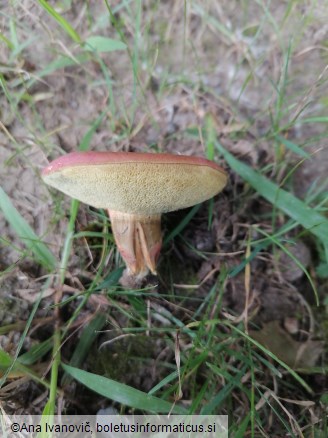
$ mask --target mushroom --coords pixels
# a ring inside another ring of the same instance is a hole
[[[111,222],[113,234],[119,250],[126,263],[129,272],[142,279],[149,271],[156,275],[156,264],[162,244],[161,223],[161,214],[167,212],[186,208],[204,201],[212,197],[222,190],[227,181],[227,173],[212,161],[197,157],[168,154],[137,153],[129,152],[73,152],[54,160],[42,171],[42,177],[47,184],[80,201],[94,207],[107,209]]]

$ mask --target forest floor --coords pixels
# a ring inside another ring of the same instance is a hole
[[[85,1],[40,1],[0,2],[0,187],[0,291],[1,403],[7,413],[42,413],[47,400],[56,412],[93,414],[106,407],[121,412],[143,411],[143,399],[122,404],[118,395],[107,396],[85,376],[63,371],[62,364],[116,381],[199,414],[229,414],[231,436],[316,436],[327,431],[328,382],[326,356],[328,332],[327,318],[328,264],[327,210],[328,130],[328,6],[326,1],[192,1]],[[229,175],[228,185],[214,200],[195,208],[174,212],[163,216],[164,243],[156,276],[149,276],[141,286],[127,282],[122,260],[117,252],[106,213],[72,201],[44,184],[40,172],[52,159],[70,152],[85,149],[97,151],[161,152],[209,157],[225,168]],[[51,367],[56,370],[58,382],[50,374]],[[60,357],[53,345],[61,346]]]

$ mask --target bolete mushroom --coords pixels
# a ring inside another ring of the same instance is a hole
[[[156,264],[162,244],[161,223],[161,214],[167,212],[186,208],[204,201],[212,197],[222,190],[227,181],[227,173],[212,161],[197,157],[165,154],[122,152],[74,152],[58,158],[49,164],[43,171],[42,175],[45,182],[51,186],[76,199],[97,208],[103,208],[108,210],[116,243],[129,271],[140,279],[150,271],[156,275]]]

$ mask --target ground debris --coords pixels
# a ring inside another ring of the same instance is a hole
[[[309,368],[315,366],[320,356],[323,352],[323,347],[324,345],[322,341],[313,340],[310,338],[303,342],[298,342],[280,325],[279,321],[275,320],[264,324],[261,330],[256,331],[254,330],[249,331],[249,335],[259,342],[267,348],[280,359],[292,368]]]

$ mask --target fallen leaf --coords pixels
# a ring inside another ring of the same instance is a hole
[[[264,346],[289,366],[292,368],[307,368],[315,366],[316,362],[323,350],[323,342],[319,341],[308,340],[304,342],[295,341],[290,335],[290,334],[281,327],[279,321],[272,321],[263,325],[262,329],[258,331],[250,330],[249,335]]]

